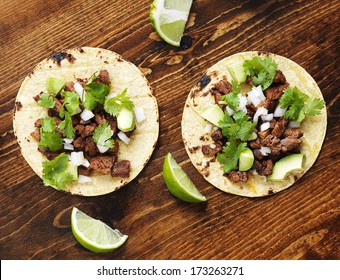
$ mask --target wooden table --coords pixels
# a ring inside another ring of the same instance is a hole
[[[335,0],[309,1],[196,0],[193,4],[186,33],[192,38],[192,46],[186,50],[173,47],[160,40],[155,33],[148,18],[151,1],[118,0],[76,1],[13,0],[0,2],[0,58],[1,63],[0,88],[0,255],[1,259],[340,259],[339,242],[340,221],[339,216],[339,101],[339,42],[340,2]],[[144,170],[133,182],[116,192],[101,197],[83,197],[67,195],[44,186],[41,179],[34,173],[22,157],[13,132],[12,121],[15,96],[24,78],[36,64],[57,50],[82,46],[102,47],[119,53],[139,67],[150,82],[158,101],[160,114],[160,136],[155,152]],[[328,119],[327,135],[319,157],[309,172],[291,188],[272,197],[251,199],[223,193],[206,182],[190,163],[182,142],[180,123],[185,100],[190,88],[207,68],[228,55],[249,50],[264,50],[288,57],[301,65],[313,76],[323,93],[327,103]],[[96,254],[86,250],[77,243],[70,229],[70,211],[74,206],[129,235],[129,239],[120,249],[108,254]],[[162,163],[167,152],[171,152],[200,190],[209,199],[207,203],[196,205],[180,201],[168,193],[162,178]]]

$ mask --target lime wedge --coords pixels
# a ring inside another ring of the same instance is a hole
[[[166,185],[169,190],[173,195],[182,200],[188,202],[202,202],[207,200],[205,196],[202,195],[188,176],[183,170],[177,163],[170,153],[168,153],[165,158],[163,166],[163,177]]]
[[[154,0],[150,7],[150,12],[149,17],[152,25],[160,37],[165,41],[170,44],[174,46],[180,46],[181,37],[182,37],[189,14],[192,3],[192,0]]]
[[[103,253],[110,252],[119,247],[127,240],[128,236],[122,234],[116,229],[111,228],[101,221],[93,218],[89,216],[77,209],[78,208],[73,207],[71,215],[71,226],[73,234],[79,243],[86,248],[91,251],[99,253]]]

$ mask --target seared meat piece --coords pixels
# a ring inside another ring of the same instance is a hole
[[[265,99],[265,100],[261,102],[258,106],[259,107],[263,107],[267,109],[268,111],[268,113],[273,113],[277,105],[277,100],[275,100]]]
[[[248,180],[248,176],[246,172],[244,171],[231,171],[228,175],[228,179],[233,182],[237,183],[238,182],[247,182]]]
[[[254,165],[255,169],[259,175],[262,175],[267,176],[271,174],[272,174],[273,165],[273,161],[270,159],[261,161],[256,160],[254,161]]]
[[[36,120],[34,124],[35,127],[40,128],[42,124],[42,119],[40,118]]]
[[[112,148],[108,148],[110,149],[106,152],[109,154],[112,155],[117,155],[119,150],[119,142],[117,141],[114,142],[114,147]]]
[[[246,107],[247,111],[247,115],[252,118],[253,118],[257,110],[257,108],[252,104],[247,104]]]
[[[85,126],[83,133],[82,132],[81,137],[85,138],[92,135],[97,126],[95,123],[91,123],[91,124]]]
[[[90,166],[86,168],[87,167],[81,166],[79,166],[78,169],[79,174],[82,175],[86,176],[90,176],[92,172],[92,170]]]
[[[277,70],[276,74],[274,78],[274,81],[272,82],[277,83],[282,83],[280,84],[286,83],[286,79],[284,75],[281,70]]]
[[[109,174],[111,171],[111,167],[112,169],[115,159],[115,157],[111,156],[96,156],[90,160],[90,168],[100,173],[105,174]]]
[[[270,86],[270,87],[265,90],[265,95],[268,100],[277,100],[283,95],[283,91],[290,85],[286,83],[284,84],[274,84]]]
[[[38,147],[38,151],[42,153],[44,155],[45,155],[48,160],[51,160],[57,157],[60,154],[57,152],[52,152],[47,149],[44,149],[40,147]]]
[[[53,109],[58,112],[58,116],[60,112],[62,107],[62,102],[58,101],[60,100],[56,98],[54,98],[55,105]]]
[[[99,125],[100,124],[106,120],[104,116],[98,113],[96,113],[94,119],[95,117],[95,122]]]
[[[261,160],[265,157],[264,156],[260,150],[261,149],[256,149],[252,150],[252,151],[254,155],[255,159],[260,160]]]
[[[282,118],[280,118],[280,120],[276,122],[273,129],[271,133],[272,133],[272,135],[277,137],[281,137],[281,136],[283,133],[286,127],[287,121],[286,119]]]
[[[70,81],[71,82],[67,82],[64,86],[64,90],[66,91],[75,92],[74,86],[74,82]]]
[[[39,142],[40,140],[40,131],[37,127],[33,132],[30,133],[31,136]]]
[[[78,135],[82,135],[84,133],[85,127],[84,125],[79,124],[75,126],[74,129],[76,134]]]
[[[216,130],[212,132],[211,136],[214,141],[217,141],[222,139],[223,137],[221,130]]]
[[[296,148],[302,143],[302,140],[296,138],[291,136],[289,136],[281,140],[282,150],[284,152],[286,152]]]
[[[85,148],[85,139],[84,139],[80,136],[78,137],[74,140],[72,144],[73,144],[74,148],[77,150],[82,150],[82,152]]]
[[[301,129],[297,128],[287,128],[284,132],[282,136],[284,137],[282,138],[285,138],[289,136],[296,137],[294,138],[299,138],[303,136],[303,131]]]
[[[97,155],[98,153],[99,155],[99,151],[94,141],[91,136],[89,137],[87,137],[85,141],[85,151],[89,156],[93,157]]]
[[[222,94],[218,92],[214,92],[214,98],[215,102],[220,108],[224,110],[224,109],[226,105],[222,104],[220,104],[220,101],[223,99],[221,99],[223,95],[224,94]]]
[[[274,119],[273,118],[270,122],[270,129],[273,129],[277,121]]]
[[[266,130],[258,132],[258,136],[262,139],[264,139],[268,136],[270,132],[269,129]]]
[[[255,139],[257,140],[253,140],[248,142],[249,146],[253,149],[257,149],[261,148],[261,142],[259,138]]]
[[[117,122],[116,118],[115,118],[111,116],[109,114],[106,118],[107,123],[110,125],[111,129],[113,132],[113,137],[115,137],[117,133]]]
[[[109,85],[110,81],[109,74],[107,70],[100,70],[100,73],[99,74],[94,81],[94,82],[98,82],[104,84]]]
[[[229,81],[224,80],[220,80],[219,82],[215,84],[213,89],[215,89],[224,95],[225,94],[232,92],[232,87],[231,83],[227,82]]]
[[[128,178],[130,174],[130,161],[128,160],[122,160],[114,163],[111,172],[111,176],[113,177],[117,177]]]
[[[271,150],[271,154],[276,155],[280,153],[281,151],[282,146],[279,138],[270,134],[265,139],[261,140],[261,146],[269,147]]]
[[[210,156],[210,157],[214,156],[218,153],[222,151],[223,148],[221,144],[217,142],[214,142],[214,143],[206,145],[202,145],[202,153],[206,156]]]
[[[40,94],[33,96],[33,98],[37,103],[40,98]]]

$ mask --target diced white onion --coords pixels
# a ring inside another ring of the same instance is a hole
[[[270,128],[270,123],[269,122],[265,122],[261,124],[260,129],[262,131],[264,131]]]
[[[260,151],[264,157],[265,156],[266,156],[271,153],[271,149],[268,147],[262,147],[261,146]]]
[[[74,146],[72,144],[68,143],[64,143],[64,149],[67,150],[74,150]]]
[[[121,141],[122,140],[125,144],[129,144],[130,140],[130,138],[128,138],[124,132],[120,131],[117,135]]]
[[[217,131],[219,128],[220,127],[214,126],[213,129],[213,131]]]
[[[273,118],[273,113],[272,113],[265,115],[261,115],[262,122],[263,121],[271,121]]]
[[[67,138],[63,138],[63,142],[67,144],[71,144],[72,143],[74,139],[72,137],[71,139]]]
[[[208,123],[209,124],[206,124],[204,128],[204,132],[209,134],[210,133],[211,133],[212,128],[212,124]]]
[[[85,158],[84,159],[81,165],[82,165],[87,168],[90,166],[90,162]]]
[[[288,125],[288,127],[293,128],[299,128],[300,127],[300,123],[299,122],[291,121],[290,121]]]
[[[262,107],[259,107],[255,113],[253,118],[253,122],[257,123],[258,121],[258,117],[262,115],[266,115],[268,114],[268,110],[264,107],[260,106]]]
[[[71,163],[76,166],[78,166],[82,165],[82,164],[84,160],[84,156],[82,151],[78,152],[71,152]]]
[[[90,177],[82,175],[79,175],[78,179],[78,183],[87,183],[92,181],[92,179]]]
[[[104,146],[98,145],[97,143],[97,147],[100,153],[105,153],[109,148]]]
[[[80,116],[81,116],[81,119],[85,121],[87,121],[94,117],[95,116],[92,111],[88,110],[89,109],[84,109]]]
[[[209,145],[211,149],[215,149],[216,148],[216,144],[212,143]]]
[[[286,108],[281,108],[279,104],[275,109],[274,112],[274,117],[282,117],[286,111],[288,109]]]
[[[262,101],[264,101],[266,98],[261,88],[261,85],[260,85],[256,87],[251,90],[255,93],[255,96],[259,98]]]
[[[83,90],[84,90],[82,86],[79,82],[75,82],[74,85],[74,89],[79,96],[80,100],[83,101],[82,98],[83,100]]]
[[[248,101],[246,97],[241,94],[238,94],[239,102],[239,104],[238,109],[241,110],[244,108],[245,108],[246,105]]]
[[[139,108],[135,108],[134,111],[134,115],[135,113],[136,120],[139,124],[141,122],[145,119],[145,115],[144,108],[140,107]]]
[[[232,109],[228,106],[226,106],[226,109],[230,117],[231,116],[234,114],[234,110]]]

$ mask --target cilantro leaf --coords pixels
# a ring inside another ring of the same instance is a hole
[[[75,133],[75,131],[73,127],[71,115],[70,113],[66,111],[65,114],[65,119],[59,124],[58,128],[63,131],[63,136],[70,139],[74,137]]]
[[[61,94],[64,96],[64,100],[63,105],[71,115],[78,110],[80,103],[79,99],[79,95],[75,92],[72,92],[66,91]]]
[[[223,170],[226,174],[233,170],[237,170],[238,168],[238,162],[241,152],[246,148],[247,144],[243,142],[239,144],[237,144],[237,140],[232,140],[228,142],[227,142],[226,146],[223,147],[222,153],[218,154],[217,157],[218,162],[222,165]]]
[[[219,123],[219,125],[222,129],[222,134],[230,140],[232,139],[234,140],[238,139],[244,141],[251,139],[253,130],[255,128],[256,124],[250,121],[248,121],[248,117],[246,113],[244,111],[240,110],[236,112],[235,112],[233,116],[232,117],[226,112],[225,111],[224,118]]]
[[[288,88],[284,90],[284,94],[281,97],[279,101],[281,108],[288,108],[284,115],[285,118],[298,122],[304,121],[306,115],[312,116],[320,114],[320,110],[325,106],[325,102],[321,99],[310,97],[302,92],[296,87],[292,88]]]
[[[272,83],[276,74],[276,73],[278,66],[276,62],[272,59],[269,57],[263,59],[257,56],[256,56],[250,60],[245,60],[243,64],[243,66],[245,70],[246,75],[250,76],[253,78],[253,82],[255,86],[261,85],[262,89],[263,90],[267,89]]]
[[[104,109],[105,111],[113,116],[117,116],[123,107],[124,108],[125,108],[132,111],[134,107],[134,103],[132,102],[128,96],[126,96],[127,89],[124,89],[123,92],[112,98],[110,98],[106,99],[104,106]]]
[[[241,94],[241,88],[239,84],[235,81],[232,81],[232,92],[225,95],[223,95],[221,99],[225,101],[230,108],[235,111],[238,110],[238,109],[240,102],[238,95],[240,92]]]
[[[62,140],[59,134],[55,131],[56,125],[52,117],[46,117],[42,119],[42,125],[40,129],[40,136],[39,147],[46,148],[50,150],[51,151],[55,151],[59,150],[62,146]]]
[[[39,95],[38,105],[45,108],[54,108],[55,104],[55,102],[53,96],[47,93],[43,93]]]
[[[67,154],[63,153],[62,153],[52,160],[48,161],[49,160],[42,162],[43,168],[43,174],[42,178],[45,185],[50,185],[54,186],[58,189],[64,189],[66,185],[66,184],[70,183],[73,179],[73,175],[66,171],[69,163]]]
[[[106,97],[109,93],[109,86],[105,84],[94,82],[92,82],[85,85],[84,88],[87,92],[85,96],[84,106],[89,110],[93,110],[96,106],[99,102],[99,104],[104,104]]]
[[[94,131],[93,136],[92,136],[94,141],[97,145],[106,147],[111,148],[115,147],[114,146],[114,141],[111,137],[113,136],[113,132],[110,126],[107,122],[108,121],[103,121]]]

